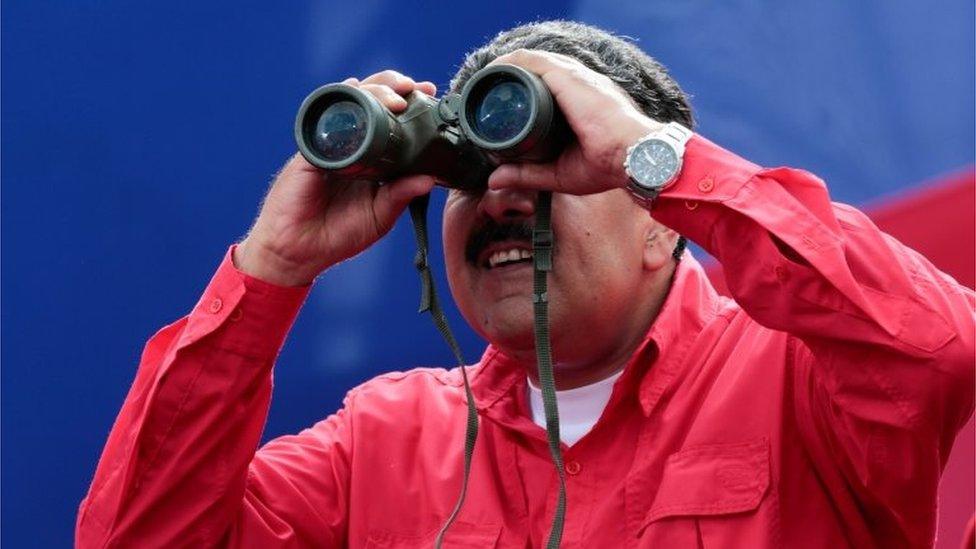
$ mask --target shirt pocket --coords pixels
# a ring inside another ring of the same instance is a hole
[[[748,442],[692,446],[673,454],[666,460],[660,486],[639,530],[640,547],[665,546],[710,548],[717,547],[776,547],[778,537],[773,505],[762,505],[770,486],[769,443],[766,437]]]
[[[455,522],[450,528],[444,538],[442,546],[445,549],[490,548],[498,547],[501,525],[487,525],[462,522]],[[368,536],[364,548],[407,548],[428,547],[433,548],[440,525],[433,530],[425,533],[395,533],[383,531],[371,531]]]

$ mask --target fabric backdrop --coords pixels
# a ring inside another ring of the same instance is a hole
[[[318,2],[161,2],[10,0],[1,4],[0,209],[2,364],[2,532],[0,542],[11,547],[65,547],[71,543],[76,508],[86,490],[106,436],[131,381],[143,343],[158,328],[187,313],[229,245],[245,233],[273,174],[294,149],[290,128],[300,99],[318,85],[391,67],[445,86],[465,52],[516,23],[556,17],[579,19],[628,35],[667,65],[693,98],[702,134],[760,164],[805,167],[827,180],[834,198],[878,212],[885,224],[968,284],[973,285],[974,5],[966,0],[926,3],[904,0],[823,1],[798,5],[768,0],[684,1],[600,0],[433,4],[370,0]],[[381,372],[423,365],[451,365],[452,358],[427,319],[415,315],[419,287],[412,267],[413,243],[407,222],[356,260],[335,267],[318,282],[279,360],[266,438],[297,431],[336,409],[346,389]],[[942,547],[956,547],[963,522],[973,511],[973,447],[971,430],[958,444],[943,489]],[[477,358],[482,345],[451,309],[451,319],[469,359]]]

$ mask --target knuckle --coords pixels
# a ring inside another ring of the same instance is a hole
[[[584,67],[578,66],[567,67],[566,72],[573,78],[585,82],[592,82],[592,75]]]
[[[578,65],[569,69],[569,74],[573,79],[582,84],[597,88],[605,88],[612,85],[612,81],[605,75],[596,72],[582,65]]]
[[[363,82],[372,84],[376,83],[380,83],[386,79],[385,73],[388,71],[382,71],[373,73],[364,79]]]
[[[394,84],[404,79],[404,76],[395,70],[387,69],[379,73],[381,80],[389,85]]]
[[[528,52],[528,50],[524,48],[519,48],[500,56],[494,60],[494,63],[515,63],[525,60]]]
[[[360,88],[371,95],[382,103],[386,102],[388,96],[383,90],[375,85],[364,85]]]
[[[557,169],[553,175],[554,185],[558,193],[559,192],[565,192],[567,188],[565,176],[561,171]]]
[[[579,60],[572,56],[560,53],[554,52],[545,52],[545,54],[555,60],[561,61],[566,63],[576,65],[580,64]]]
[[[392,89],[388,86],[381,84],[371,83],[362,86],[362,88],[368,91],[379,98],[381,98],[384,96],[395,95]]]

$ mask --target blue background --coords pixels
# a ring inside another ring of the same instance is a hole
[[[8,0],[2,4],[0,215],[2,356],[2,544],[57,548],[71,544],[75,511],[88,486],[102,446],[134,374],[143,343],[156,329],[189,312],[229,244],[245,235],[272,176],[294,149],[290,128],[300,99],[318,85],[391,67],[445,87],[465,52],[515,23],[558,17],[578,19],[637,38],[643,48],[662,61],[692,97],[703,134],[760,164],[807,167],[828,181],[835,199],[861,205],[974,162],[974,9],[972,1],[832,1],[796,6],[778,1],[674,2],[588,0],[450,5],[445,7],[380,0],[266,3],[231,1],[146,3],[77,1]],[[392,235],[361,256],[330,271],[314,289],[280,357],[266,438],[299,430],[336,409],[346,389],[380,372],[422,365],[451,365],[450,354],[427,319],[415,315],[419,287],[411,263],[413,245],[408,223],[400,223]],[[452,321],[469,359],[477,358],[482,346],[452,309]],[[435,235],[439,234],[439,213],[433,213]]]

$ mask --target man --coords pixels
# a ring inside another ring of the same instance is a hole
[[[499,166],[482,193],[451,192],[444,213],[444,246],[451,291],[464,317],[490,344],[472,374],[472,388],[481,423],[466,498],[444,546],[533,547],[544,545],[554,510],[557,481],[541,424],[534,351],[530,264],[513,260],[531,249],[525,229],[533,224],[539,190],[553,191],[554,269],[550,275],[551,333],[560,406],[568,504],[562,540],[565,547],[915,547],[933,543],[937,483],[955,434],[973,411],[974,295],[878,229],[852,207],[831,203],[823,182],[803,171],[757,167],[695,134],[686,142],[680,174],[658,196],[642,188],[624,166],[635,145],[673,121],[692,126],[687,100],[662,67],[624,40],[573,22],[549,22],[518,27],[470,55],[452,85],[457,90],[475,71],[491,62],[513,63],[542,76],[578,138],[553,164]],[[328,267],[357,254],[386,233],[411,199],[431,191],[433,179],[418,174],[381,186],[331,181],[296,155],[279,174],[247,239],[231,249],[193,312],[152,337],[78,517],[78,546],[429,546],[454,507],[461,487],[466,406],[459,370],[428,369],[384,375],[350,391],[341,410],[308,430],[256,449],[267,413],[273,360],[314,278]],[[413,89],[433,95],[435,86],[389,71],[350,81],[399,113]],[[691,255],[672,257],[680,232],[721,260],[734,301],[717,296]]]

